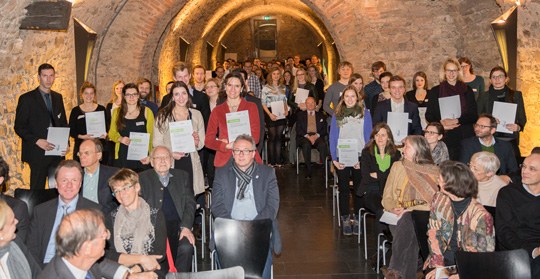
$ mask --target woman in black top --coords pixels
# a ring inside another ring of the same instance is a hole
[[[122,100],[122,90],[125,85],[124,81],[120,80],[116,80],[113,85],[111,94],[111,98],[106,106],[106,119],[108,127],[110,127],[110,121],[112,117],[112,113],[114,109],[120,107]],[[108,154],[105,157],[105,152],[102,157],[102,163],[108,165],[112,166],[114,163],[115,147],[115,143],[109,139],[104,146],[104,151]]]
[[[110,120],[107,113],[105,111],[105,107],[96,103],[96,88],[91,82],[84,82],[80,90],[81,99],[84,100],[82,104],[72,109],[69,121],[70,131],[70,135],[74,140],[74,150],[73,152],[75,160],[80,161],[77,155],[79,150],[80,145],[85,139],[100,138],[104,146],[107,133],[100,135],[92,135],[87,133],[86,124],[86,117],[85,113],[103,111],[106,124],[105,131],[108,131]]]
[[[315,89],[319,100],[324,100],[324,82],[321,77],[316,66],[312,65],[307,68],[307,81],[315,86]]]
[[[409,101],[414,103],[418,105],[418,107],[426,107],[428,101],[429,101],[427,97],[429,89],[428,88],[428,83],[427,76],[424,72],[420,71],[415,73],[413,77],[413,90],[406,92],[405,98]]]

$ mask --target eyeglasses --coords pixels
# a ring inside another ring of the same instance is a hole
[[[137,97],[139,96],[139,93],[134,93],[132,94],[125,94],[125,96],[126,98]]]
[[[498,79],[504,79],[507,77],[504,75],[495,75],[497,76],[493,75],[495,76],[491,76],[491,79],[497,80]]]
[[[496,127],[482,125],[477,123],[476,122],[473,126],[476,128],[482,128],[480,129],[490,128],[494,128]]]
[[[434,131],[424,130],[423,133],[424,131],[424,135],[439,135],[439,133]]]
[[[242,154],[240,155],[246,155],[251,153],[255,151],[256,150],[246,150],[248,149],[243,150],[237,149],[233,149],[233,153],[236,155]]]
[[[457,69],[446,69],[445,71],[448,73],[456,73],[460,71]]]
[[[134,187],[133,183],[132,185],[127,185],[121,188],[116,190],[112,192],[113,197],[115,197],[121,193],[127,190],[132,188],[133,187]]]

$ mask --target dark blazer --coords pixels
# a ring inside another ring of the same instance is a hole
[[[275,171],[273,168],[255,162],[256,166],[252,176],[253,189],[256,208],[258,214],[254,219],[271,219],[273,222],[272,242],[274,252],[278,254],[281,252],[281,242],[277,219],[280,198]],[[235,159],[231,159],[225,166],[216,169],[212,195],[211,212],[215,218],[221,217],[231,219],[231,215],[233,204],[235,199],[236,183],[236,177],[232,165]]]
[[[400,160],[401,156],[400,152],[398,151],[391,157],[391,161],[390,166],[385,172],[380,171],[379,167],[377,163],[375,155],[371,154],[367,147],[362,150],[360,165],[362,177],[361,182],[356,192],[358,196],[362,196],[371,189],[375,188],[379,188],[379,194],[382,196],[387,179],[390,172],[391,167],[393,163]],[[377,174],[377,178],[374,178],[369,175],[374,172],[378,173]]]
[[[43,262],[47,248],[48,243],[52,232],[57,210],[59,199],[58,197],[54,199],[38,205],[34,208],[26,244],[31,253],[32,253],[40,265],[43,265]],[[75,209],[102,209],[99,205],[91,201],[86,199],[79,195],[79,198]]]
[[[28,207],[25,202],[13,197],[6,195],[0,193],[0,199],[4,200],[13,211],[15,218],[19,221],[16,227],[17,231],[16,230],[17,239],[24,243],[26,239],[28,233],[30,222]]]
[[[189,176],[185,171],[178,169],[169,169],[171,175],[169,182],[168,189],[171,195],[178,214],[181,219],[181,227],[192,229],[195,215],[196,204],[194,198],[193,186],[188,184]],[[152,208],[162,209],[163,193],[163,187],[158,175],[154,169],[150,169],[139,173],[139,180],[141,187],[141,196]]]
[[[500,162],[500,167],[497,173],[499,175],[507,175],[515,182],[520,181],[520,172],[514,153],[513,148],[510,143],[502,140],[496,140],[494,146],[494,151],[495,155],[499,158]],[[460,162],[468,164],[473,154],[482,151],[482,147],[479,140],[476,136],[465,139],[461,141]]]
[[[308,111],[298,111],[297,115],[296,126],[296,130],[297,142],[307,134],[307,128],[308,122],[307,124]],[[326,137],[328,133],[327,127],[327,123],[322,112],[315,112],[317,133],[320,135],[320,139]]]
[[[404,100],[404,112],[409,113],[408,126],[408,135],[422,135],[422,129],[419,115],[418,106],[415,104],[405,99]],[[374,125],[381,122],[387,123],[387,113],[392,111],[391,106],[391,99],[389,99],[378,103],[375,109],[373,120]]]
[[[66,115],[63,102],[62,95],[56,92],[52,91],[50,93],[52,105],[52,120],[46,105],[44,100],[38,88],[23,94],[19,98],[16,110],[16,115],[14,127],[15,132],[22,138],[22,160],[25,162],[39,162],[45,155],[45,151],[35,144],[38,139],[46,139],[49,125],[52,121],[55,127],[68,127]]]
[[[99,169],[98,188],[98,201],[102,208],[103,212],[105,216],[112,211],[117,208],[119,204],[116,200],[112,195],[112,192],[109,186],[108,182],[109,178],[113,176],[119,169],[119,168],[107,166],[100,163]],[[84,181],[83,182],[81,188],[80,193],[83,193]],[[84,175],[82,179],[84,180]]]
[[[64,262],[61,257],[55,256],[45,267],[42,271],[37,278],[40,279],[49,279],[53,278],[58,279],[75,279],[74,275],[73,275]],[[92,266],[89,271],[93,276],[93,278],[113,278],[114,275],[119,266],[119,264],[109,260],[104,259],[99,262],[93,265]]]

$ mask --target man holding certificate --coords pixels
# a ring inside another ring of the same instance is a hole
[[[58,164],[62,160],[62,156],[50,156],[46,156],[45,151],[53,151],[58,143],[51,142],[47,140],[49,127],[67,127],[68,125],[62,97],[62,95],[52,90],[55,78],[55,70],[53,66],[49,64],[41,64],[38,69],[38,73],[39,87],[20,96],[17,104],[14,131],[22,138],[22,160],[30,165],[30,185],[31,189],[43,189],[45,186],[45,180],[49,173],[49,170],[53,170]],[[67,151],[67,149],[62,151],[63,156]]]

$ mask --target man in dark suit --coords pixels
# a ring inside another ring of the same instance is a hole
[[[61,94],[51,90],[55,79],[55,69],[49,64],[41,64],[38,69],[39,87],[20,96],[16,110],[16,115],[14,127],[15,132],[22,138],[22,161],[28,163],[30,167],[30,187],[33,189],[44,189],[45,185],[45,180],[50,170],[54,169],[63,158],[60,156],[45,156],[45,151],[54,149],[54,145],[46,140],[48,131],[48,127],[68,127],[67,119]]]
[[[388,112],[397,112],[408,113],[408,135],[421,135],[423,131],[422,130],[419,114],[418,107],[417,105],[409,101],[404,98],[405,88],[405,80],[399,76],[393,76],[389,82],[391,98],[387,100],[378,103],[374,113],[373,124],[376,124],[382,122],[387,123]]]
[[[494,137],[497,125],[497,120],[492,116],[488,114],[481,114],[473,126],[474,128],[475,136],[473,137],[467,138],[461,141],[460,161],[468,164],[473,154],[482,151],[488,151],[494,153],[498,158],[500,162],[500,167],[497,174],[507,183],[514,182],[519,182],[520,178],[518,165],[513,150],[513,148],[510,143]]]
[[[216,170],[216,176],[213,189],[211,210],[214,217],[218,217],[239,220],[269,219],[273,220],[272,244],[274,252],[278,254],[281,252],[281,244],[279,230],[277,224],[277,215],[279,207],[279,191],[276,177],[274,169],[262,164],[256,163],[254,159],[256,150],[255,142],[251,136],[241,135],[234,141],[233,148],[233,157],[228,164]],[[272,261],[272,255],[270,250],[263,274],[263,278],[270,278],[270,272]]]
[[[81,165],[84,169],[82,188],[81,193],[83,197],[96,203],[100,204],[105,215],[117,208],[118,204],[112,195],[111,189],[108,184],[108,179],[120,169],[100,164],[102,156],[103,147],[99,139],[90,139],[82,142],[80,146],[78,154]]]
[[[18,221],[16,227],[17,239],[23,243],[25,242],[28,231],[30,221],[29,216],[28,208],[26,203],[18,199],[4,194],[7,189],[6,184],[9,178],[9,167],[7,163],[0,156],[0,199],[5,201],[12,210],[13,210],[15,217]]]
[[[192,185],[188,184],[189,176],[187,172],[177,169],[171,169],[174,163],[174,159],[170,150],[166,147],[162,146],[157,146],[151,153],[151,164],[153,168],[145,171],[139,174],[139,180],[141,187],[141,194],[144,200],[153,208],[157,208],[161,209],[165,216],[167,231],[167,235],[174,260],[177,270],[188,271],[191,266],[195,238],[191,230],[193,226],[196,205],[194,197],[194,193]]]
[[[297,146],[302,148],[303,156],[307,171],[306,178],[310,179],[312,175],[311,158],[311,150],[313,146],[319,151],[320,157],[320,161],[324,163],[327,155],[327,145],[325,139],[327,132],[327,121],[325,121],[323,113],[315,111],[316,107],[316,103],[314,97],[308,97],[305,102],[306,106],[306,111],[300,111],[296,114],[297,118],[296,123]]]

